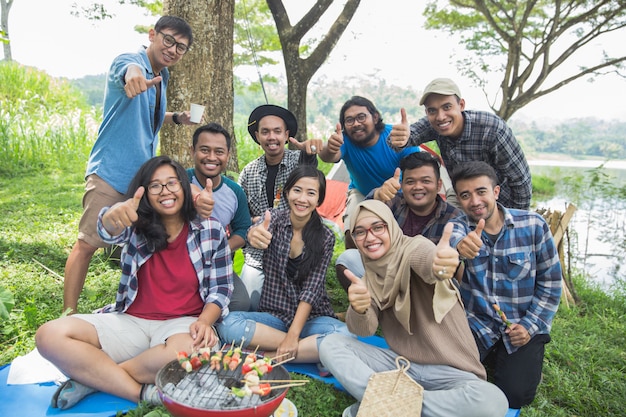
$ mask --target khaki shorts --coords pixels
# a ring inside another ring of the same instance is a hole
[[[354,188],[348,191],[347,196],[346,207],[343,218],[344,231],[350,231],[352,226],[350,222],[350,216],[352,212],[356,207],[359,203],[365,200],[365,196],[356,189]]]
[[[151,320],[140,318],[124,313],[103,313],[101,314],[76,314],[70,317],[81,319],[90,323],[95,327],[102,350],[116,362],[120,363],[135,357],[152,347],[165,343],[168,338],[176,334],[189,334],[191,324],[197,321],[197,317],[184,317],[166,320]]]
[[[97,248],[103,248],[111,246],[102,241],[97,232],[97,221],[100,210],[104,207],[111,206],[116,203],[124,201],[124,195],[118,192],[97,175],[91,174],[86,178],[85,193],[82,200],[83,206],[83,212],[79,224],[79,228],[78,239],[84,241],[90,245]]]

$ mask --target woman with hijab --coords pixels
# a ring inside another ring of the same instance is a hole
[[[349,307],[346,314],[346,323],[351,332],[360,336],[372,336],[380,326],[389,348],[373,346],[343,335],[328,335],[320,344],[320,360],[358,402],[344,410],[343,417],[356,416],[371,374],[397,369],[396,358],[401,355],[412,363],[406,373],[423,388],[422,417],[460,415],[482,417],[502,417],[507,413],[508,404],[505,396],[496,386],[486,381],[486,373],[480,361],[459,294],[451,280],[460,264],[458,253],[448,244],[452,225],[447,225],[438,246],[423,236],[409,237],[403,234],[390,209],[382,201],[366,200],[357,206],[351,216],[354,220],[351,233],[365,266],[365,274],[362,280],[347,270],[346,275],[352,282],[348,290]]]

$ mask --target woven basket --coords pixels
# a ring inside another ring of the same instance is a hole
[[[423,396],[423,387],[408,376],[406,372],[410,366],[410,361],[399,355],[396,359],[397,370],[377,373],[373,374],[369,379],[365,392],[358,411],[357,417],[390,417],[405,416],[418,417],[421,415]]]

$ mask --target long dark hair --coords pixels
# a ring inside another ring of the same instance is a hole
[[[137,234],[143,235],[148,243],[148,247],[152,252],[156,252],[167,247],[167,240],[169,237],[161,218],[150,204],[147,197],[149,184],[155,171],[163,165],[169,165],[173,167],[180,182],[183,191],[184,199],[181,216],[185,222],[189,222],[196,217],[196,211],[192,201],[190,184],[185,169],[177,162],[166,156],[158,156],[150,159],[143,164],[132,179],[126,194],[126,198],[133,198],[135,192],[141,186],[145,187],[145,192],[140,201],[139,206],[137,211],[138,217],[135,227]]]
[[[302,236],[304,243],[304,250],[302,260],[298,267],[297,281],[301,283],[313,269],[314,265],[321,259],[324,251],[323,245],[326,227],[323,223],[318,211],[314,210],[311,215],[302,232]],[[326,180],[323,172],[311,165],[303,164],[298,166],[294,169],[286,180],[283,192],[283,197],[286,198],[288,193],[294,186],[299,179],[306,177],[317,179],[319,184],[318,205],[322,204],[325,198],[326,190]]]

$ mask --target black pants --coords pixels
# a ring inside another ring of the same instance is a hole
[[[509,402],[510,408],[518,409],[533,402],[537,388],[541,380],[543,361],[545,350],[545,344],[549,343],[551,339],[549,335],[545,334],[536,335],[525,345],[512,354],[508,353],[501,339],[489,349],[485,349],[474,334],[479,351],[481,361],[486,367],[490,380],[504,392]]]

